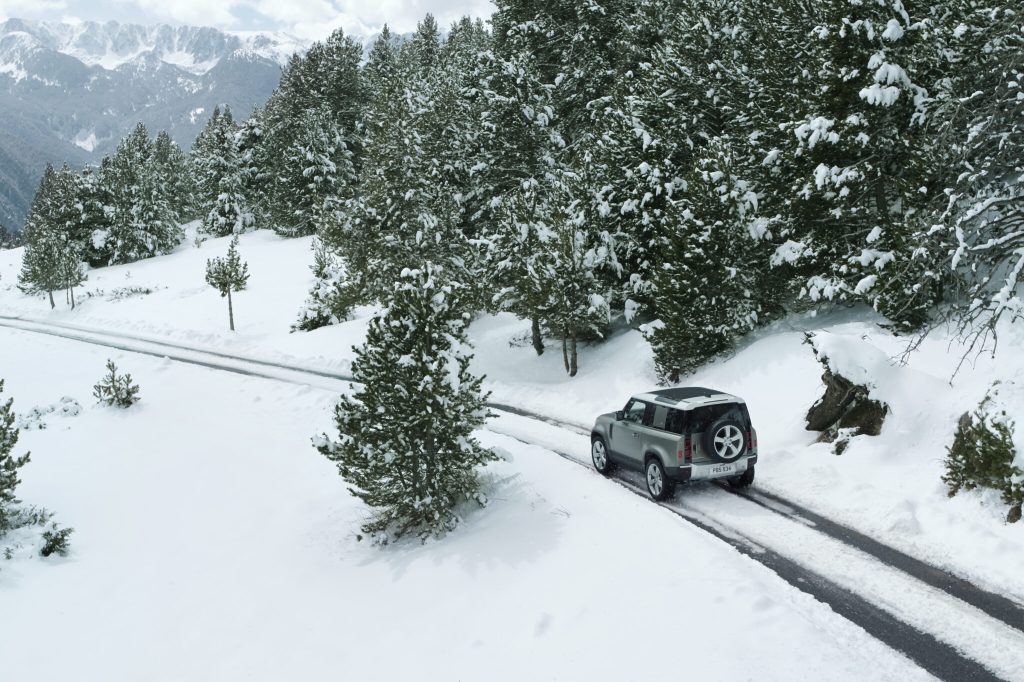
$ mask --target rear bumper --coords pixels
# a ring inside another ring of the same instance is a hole
[[[667,476],[677,482],[683,483],[691,481],[710,480],[733,477],[743,473],[757,462],[757,454],[740,459],[731,465],[724,465],[717,463],[701,463],[678,467],[672,467],[666,470]]]

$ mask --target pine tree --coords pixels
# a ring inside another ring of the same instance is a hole
[[[315,239],[313,245],[314,261],[311,267],[314,277],[314,283],[296,322],[292,327],[292,331],[310,331],[341,322],[347,318],[353,303],[346,298],[348,290],[345,285],[345,273],[342,263],[334,254],[333,250],[320,239]]]
[[[669,213],[673,221],[664,246],[663,263],[655,274],[655,303],[660,316],[648,329],[648,337],[654,349],[657,370],[664,381],[675,382],[710,359],[732,348],[737,339],[762,324],[769,315],[757,261],[761,226],[755,214],[757,200],[742,177],[738,177],[727,141],[718,139],[703,151],[695,169],[686,179],[687,191]]]
[[[81,212],[76,204],[76,176],[66,165],[59,171],[47,166],[26,222],[25,233],[26,246],[19,276],[19,288],[26,293],[47,293],[52,309],[55,305],[52,292],[63,289],[68,292],[68,303],[74,308],[73,289],[86,279],[82,263],[82,249],[74,240]]]
[[[140,123],[119,145],[114,155],[101,168],[101,182],[110,194],[110,224],[104,247],[109,254],[108,265],[128,263],[170,252],[180,242],[182,235],[173,206],[158,165],[154,163],[153,146],[145,126]]]
[[[20,481],[17,471],[30,461],[29,452],[17,457],[13,453],[19,437],[18,429],[14,426],[15,414],[13,410],[13,400],[9,399],[4,403],[0,403],[0,537],[14,525],[14,507],[19,501],[16,496],[16,489]],[[0,396],[2,396],[4,385],[4,381],[0,378]]]
[[[222,182],[226,174],[235,174],[238,169],[238,149],[236,137],[238,129],[229,107],[217,106],[214,110],[191,148],[189,159],[190,172],[193,178],[195,190],[192,215],[204,219],[216,208],[222,191]]]
[[[294,236],[313,234],[329,220],[351,194],[355,179],[352,154],[347,145],[340,127],[333,119],[329,111],[323,108],[306,111],[296,124],[298,129],[295,140],[287,150],[281,175],[278,182],[289,209],[275,226],[279,234]]]
[[[935,49],[944,59],[945,97],[935,97],[933,127],[939,131],[936,146],[950,150],[949,174],[941,199],[940,214],[933,224],[923,224],[917,239],[919,248],[937,261],[936,269],[953,276],[955,288],[963,294],[952,299],[950,313],[962,335],[979,350],[995,337],[997,326],[1007,320],[1016,321],[1024,317],[1024,304],[1018,292],[1024,277],[1024,156],[1024,15],[1007,5],[987,7],[967,0],[950,0],[933,4]]]
[[[153,143],[153,172],[159,187],[163,188],[163,194],[169,205],[169,214],[173,222],[180,223],[188,220],[194,199],[188,171],[188,157],[172,139],[166,131],[160,131]]]
[[[22,238],[20,233],[14,232],[6,226],[0,225],[0,250],[5,250],[19,247],[22,243]]]
[[[551,270],[541,263],[540,243],[547,238],[560,212],[550,186],[564,177],[557,157],[565,142],[553,127],[555,115],[550,88],[541,81],[542,68],[528,48],[532,25],[510,26],[497,34],[498,43],[494,52],[482,58],[479,87],[483,100],[481,154],[474,175],[482,200],[480,211],[474,218],[484,226],[487,245],[488,283],[493,293],[491,305],[511,311],[531,322],[533,347],[539,355],[544,351],[541,314],[546,295],[544,275]]]
[[[251,195],[249,177],[253,170],[241,153],[238,129],[229,110],[226,106],[223,111],[216,109],[193,149],[191,163],[196,174],[200,208],[204,211],[201,230],[204,234],[216,237],[241,234],[255,227],[255,215],[247,200]]]
[[[420,267],[407,269],[397,278],[385,309],[370,322],[365,345],[357,351],[352,373],[361,386],[354,395],[341,397],[335,413],[339,439],[323,436],[314,441],[320,452],[337,465],[351,492],[374,510],[374,516],[362,529],[383,542],[413,534],[425,539],[452,530],[460,520],[459,505],[467,500],[485,503],[475,468],[497,458],[478,444],[472,434],[487,418],[480,380],[469,373],[470,356],[465,352],[468,313],[461,312],[458,299],[462,286],[448,280],[445,270],[424,262]]]
[[[237,251],[238,239],[237,234],[231,241],[225,258],[215,258],[207,261],[206,274],[206,282],[227,299],[229,311],[229,329],[234,332],[233,304],[231,293],[243,290],[246,286],[249,276],[247,263],[242,261]]]

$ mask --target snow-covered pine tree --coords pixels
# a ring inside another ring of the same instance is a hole
[[[109,193],[110,203],[110,222],[104,248],[109,255],[108,264],[128,263],[168,252],[180,243],[182,232],[176,220],[176,214],[158,168],[153,162],[153,146],[144,125],[140,123],[119,145],[114,155],[101,168],[101,182]]]
[[[255,228],[255,217],[252,209],[247,203],[246,176],[247,169],[238,150],[235,136],[231,135],[225,142],[225,146],[220,151],[221,156],[207,158],[207,168],[218,177],[218,192],[209,211],[206,215],[201,226],[202,233],[217,237],[240,234]]]
[[[313,234],[335,219],[333,215],[352,194],[355,176],[352,153],[349,149],[340,126],[326,107],[305,111],[296,123],[295,139],[287,149],[277,182],[281,192],[281,200],[291,209],[279,218],[274,229],[281,235],[296,236]]]
[[[315,239],[313,244],[314,260],[311,267],[314,277],[314,283],[300,312],[298,320],[292,326],[292,331],[310,331],[344,321],[347,317],[352,307],[346,297],[345,273],[342,264],[331,248],[320,239]]]
[[[81,212],[76,202],[77,180],[75,173],[66,165],[56,172],[51,166],[47,166],[25,225],[25,247],[19,279],[19,288],[26,293],[47,293],[52,309],[55,305],[52,292],[63,289],[68,292],[68,303],[74,307],[73,289],[85,280],[81,248],[73,239],[78,228]]]
[[[338,229],[330,231],[329,241],[342,261],[346,277],[345,300],[348,305],[371,302],[386,293],[406,265],[407,252],[423,250],[429,241],[436,262],[450,269],[465,268],[466,236],[456,230],[458,210],[452,199],[457,189],[444,185],[431,144],[435,144],[437,110],[430,75],[418,67],[411,51],[403,50],[400,58],[382,36],[376,43],[367,68],[373,70],[375,87],[368,108],[363,139],[365,148],[359,194],[345,206]]]
[[[918,252],[912,238],[941,185],[936,180],[945,172],[928,126],[929,92],[942,76],[924,45],[931,29],[920,8],[908,8],[899,0],[864,3],[829,0],[811,6],[796,0],[763,11],[745,4],[758,63],[766,70],[763,80],[777,83],[757,109],[768,113],[775,125],[762,127],[763,136],[777,130],[776,143],[763,160],[776,182],[763,188],[769,202],[778,199],[777,209],[783,221],[777,234],[785,236],[772,261],[790,267],[802,281],[803,297],[813,303],[825,301],[866,301],[906,331],[926,322],[928,309],[938,300],[939,284],[935,271],[914,260]],[[785,81],[771,72],[775,63],[784,68]]]
[[[191,216],[191,208],[194,202],[187,156],[166,131],[160,131],[153,142],[152,158],[154,166],[152,170],[168,204],[172,221],[179,224],[188,220]]]
[[[0,403],[0,537],[14,525],[13,508],[19,501],[16,495],[16,489],[20,481],[18,474],[19,469],[29,462],[29,452],[19,456],[14,455],[14,449],[18,443],[19,433],[14,424],[15,418],[12,398]],[[0,378],[0,399],[2,399],[4,381]]]
[[[1024,72],[1024,14],[1008,2],[982,6],[969,0],[947,0],[933,4],[935,47],[945,59],[946,96],[934,105],[933,126],[940,131],[937,146],[951,150],[950,170],[955,176],[946,181],[940,216],[919,235],[920,248],[941,259],[939,268],[955,276],[963,295],[954,299],[951,313],[962,335],[979,351],[992,339],[999,323],[1024,318],[1024,304],[1019,293],[1024,277]]]
[[[82,257],[90,266],[99,267],[108,264],[110,255],[106,248],[110,231],[111,211],[110,191],[102,182],[103,175],[98,167],[87,167],[76,175],[75,205],[79,212],[77,225],[72,233],[72,240],[82,250]]]
[[[693,170],[685,179],[686,192],[669,211],[662,263],[655,274],[655,299],[659,317],[647,327],[647,336],[653,347],[657,371],[664,381],[675,382],[710,359],[732,348],[736,340],[764,322],[771,304],[762,288],[763,261],[759,262],[762,227],[756,215],[757,198],[745,180],[737,175],[728,139],[719,138],[710,142],[700,153]]]
[[[487,246],[488,284],[492,292],[491,306],[510,311],[531,322],[532,345],[539,355],[544,351],[541,315],[546,296],[543,274],[550,271],[541,261],[540,243],[551,235],[551,227],[560,216],[551,185],[564,179],[558,156],[565,143],[553,127],[555,112],[550,87],[541,81],[543,69],[529,49],[534,25],[515,23],[511,10],[500,5],[496,17],[495,50],[481,57],[479,92],[483,100],[481,118],[481,154],[472,174],[482,203],[473,218],[482,224]]]
[[[249,276],[247,263],[241,260],[237,250],[239,236],[235,235],[231,240],[226,257],[209,259],[206,268],[206,282],[218,291],[222,297],[227,297],[229,313],[229,329],[234,332],[234,323],[232,293],[243,290],[246,286]]]
[[[237,171],[237,166],[226,165],[225,160],[234,157],[237,151],[236,138],[238,127],[229,108],[217,106],[192,145],[189,156],[190,173],[194,184],[194,205],[190,215],[204,220],[214,208],[217,203],[224,174],[229,171]]]
[[[373,516],[362,529],[382,543],[410,534],[425,539],[451,531],[460,521],[460,505],[466,501],[485,502],[476,469],[497,457],[479,445],[472,434],[487,418],[480,378],[470,375],[466,336],[470,315],[461,308],[459,297],[463,286],[449,279],[448,272],[424,259],[402,271],[393,284],[384,309],[370,322],[365,345],[357,349],[352,371],[360,386],[352,396],[342,396],[336,409],[337,439],[324,435],[314,440],[316,447],[337,466],[353,494],[373,509]]]
[[[602,338],[610,323],[609,290],[601,275],[604,268],[614,268],[614,257],[608,237],[591,211],[586,192],[590,178],[570,173],[565,179],[562,191],[557,197],[564,207],[549,231],[540,232],[539,262],[543,264],[536,278],[543,295],[540,311],[541,318],[553,335],[561,341],[563,361],[567,374],[573,378],[578,372],[578,342],[582,339]]]
[[[1,224],[0,225],[0,250],[12,249],[21,246],[22,241],[21,234],[14,232],[9,228]]]

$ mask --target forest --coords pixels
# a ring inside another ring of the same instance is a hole
[[[199,221],[199,238],[270,228],[285,236],[317,235],[311,265],[317,281],[294,321],[297,332],[344,321],[355,305],[388,302],[411,273],[429,273],[428,284],[446,292],[445,316],[505,310],[531,321],[533,346],[541,354],[545,337],[560,342],[567,373],[576,375],[582,345],[600,340],[615,323],[639,326],[653,347],[660,376],[673,382],[713,357],[729,352],[744,335],[791,312],[837,305],[870,305],[911,342],[939,324],[952,324],[978,349],[992,344],[999,322],[1022,315],[1018,288],[1024,269],[1024,89],[1024,21],[1015,3],[948,0],[906,5],[899,0],[742,0],[499,0],[490,24],[465,18],[445,30],[428,14],[408,40],[384,32],[368,52],[340,31],[290,61],[272,98],[242,121],[220,107],[187,153],[165,133],[152,135],[140,124],[98,168],[47,168],[26,223],[20,287],[31,294],[66,291],[69,304],[90,267],[130,262],[173,251],[190,221]]]

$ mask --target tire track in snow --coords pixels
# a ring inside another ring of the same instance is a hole
[[[902,652],[930,673],[944,680],[997,680],[1002,679],[982,665],[931,635],[904,622],[860,596],[811,569],[748,538],[740,531],[715,522],[703,513],[670,503],[660,505],[685,521],[727,543],[741,553],[769,568],[784,580],[822,602],[887,645]],[[121,333],[0,315],[0,326],[72,340],[243,375],[332,390],[337,388],[310,383],[309,377],[348,382],[354,378],[343,374],[233,355],[227,353]],[[956,600],[969,604],[1014,628],[1024,631],[1024,609],[1009,599],[980,589],[961,579],[791,502],[762,491],[735,493],[740,497],[790,521],[812,527],[818,532],[875,558],[880,562],[944,592]],[[589,429],[500,403],[488,403],[490,409],[538,421],[582,435],[589,435]],[[632,492],[648,499],[641,485],[617,477],[616,482]],[[552,451],[577,465],[582,464],[578,458],[537,443],[529,443]]]

